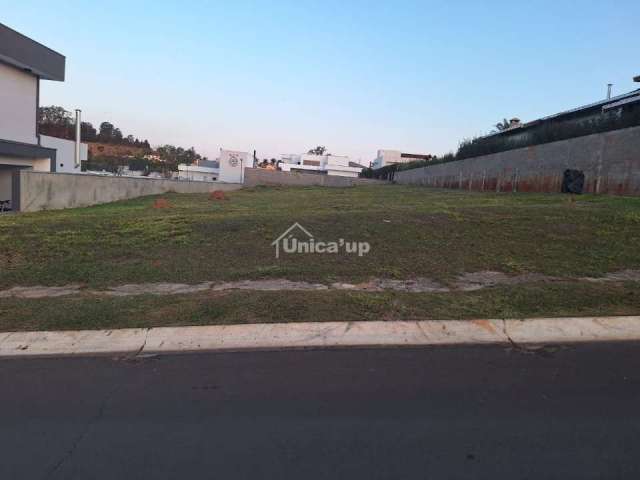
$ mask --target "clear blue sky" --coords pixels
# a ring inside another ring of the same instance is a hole
[[[0,0],[0,21],[67,56],[67,82],[42,82],[41,105],[58,104],[70,109],[81,107],[88,122],[111,121],[123,130],[152,142],[192,146],[213,158],[220,147],[247,150],[257,149],[260,157],[299,152],[323,143],[335,154],[348,154],[368,162],[379,148],[439,154],[455,149],[460,139],[487,132],[501,118],[514,116],[529,120],[604,98],[607,82],[615,83],[614,94],[640,87],[631,78],[640,74],[638,47],[640,4],[637,0],[601,1],[385,1],[231,1],[111,1],[107,2]]]

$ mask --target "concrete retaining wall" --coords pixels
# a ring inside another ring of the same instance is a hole
[[[171,180],[92,175],[37,172],[25,170],[21,170],[14,173],[13,185],[14,209],[23,212],[81,207],[150,195],[160,194],[168,192],[185,193],[207,193],[214,190],[223,190],[227,191],[239,189],[243,185],[238,184],[203,182],[191,182]]]
[[[582,170],[585,175],[585,191],[589,193],[602,193],[624,195],[640,195],[640,126],[619,130],[524,148],[447,163],[397,172],[395,178],[397,183],[449,188],[459,188],[471,190],[504,192],[515,191],[544,192],[560,192],[564,169]]]
[[[254,168],[245,168],[244,185],[251,187],[260,185],[275,186],[315,186],[338,187],[348,187],[358,185],[368,185],[386,183],[377,180],[345,177],[331,175],[309,174],[294,172],[286,172]]]

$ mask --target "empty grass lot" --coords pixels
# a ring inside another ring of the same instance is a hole
[[[268,279],[283,279],[323,283],[368,281],[374,278],[405,280],[426,277],[447,286],[467,272],[495,271],[513,275],[533,273],[562,278],[556,280],[497,286],[473,292],[421,293],[393,292],[207,292],[176,296],[99,297],[87,295],[38,299],[0,298],[0,330],[131,327],[136,326],[250,322],[503,317],[553,315],[640,314],[640,301],[637,282],[586,283],[581,277],[598,277],[625,269],[640,269],[640,198],[535,194],[487,194],[389,185],[340,189],[310,188],[255,188],[229,193],[226,201],[210,201],[206,195],[166,195],[170,208],[154,209],[155,196],[81,209],[0,216],[0,290],[20,286],[80,284],[92,290],[134,283],[161,282],[188,283]],[[371,243],[371,250],[365,257],[343,254],[287,254],[276,260],[271,242],[297,220],[319,240],[332,241],[342,239]]]

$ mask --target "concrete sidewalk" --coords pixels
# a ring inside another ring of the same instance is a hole
[[[640,341],[640,316],[621,317],[544,318],[521,320],[475,320],[467,321],[449,320],[444,321],[385,322],[381,321],[361,322],[295,323],[176,327],[135,329],[40,332],[0,332],[0,357],[99,355],[139,355],[207,351],[271,350],[305,348],[354,347],[390,347],[442,345],[499,344],[515,346],[584,342]]]

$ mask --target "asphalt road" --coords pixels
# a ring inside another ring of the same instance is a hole
[[[0,479],[108,479],[265,478],[318,479],[437,478],[538,479],[640,478],[640,344],[619,344],[573,347],[531,354],[497,347],[271,352],[183,355],[130,360],[102,358],[0,360]]]

